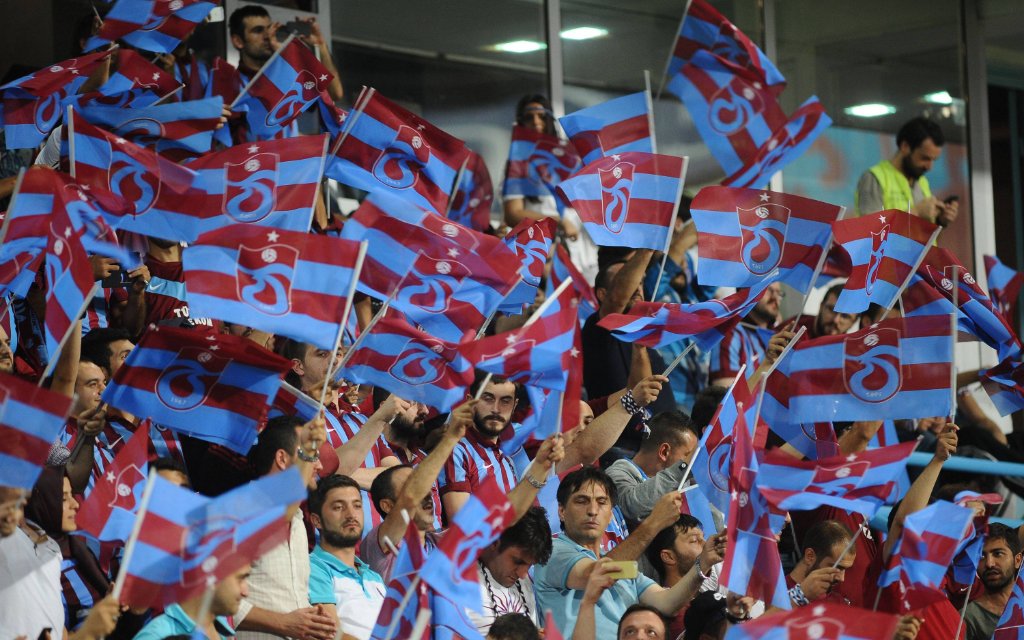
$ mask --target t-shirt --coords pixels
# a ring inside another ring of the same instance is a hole
[[[477,561],[477,572],[481,590],[483,615],[467,608],[466,612],[470,619],[476,626],[481,636],[487,636],[494,621],[499,616],[511,613],[519,613],[527,615],[537,626],[542,626],[543,621],[539,617],[532,579],[528,576],[519,580],[510,587],[504,587],[492,577],[489,571],[481,563]]]
[[[44,628],[51,628],[53,637],[60,637],[64,628],[64,611],[60,586],[61,568],[61,552],[56,542],[48,538],[37,546],[25,532],[18,528],[12,535],[0,539],[0,638],[14,638],[23,635],[33,639],[38,637]]]
[[[359,545],[359,556],[368,566],[379,574],[387,581],[391,580],[391,575],[395,560],[395,554],[390,552],[381,541],[379,535],[381,525],[377,525],[362,539]],[[425,555],[430,553],[438,544],[443,533],[427,532],[425,538]],[[399,551],[403,543],[403,538],[391,541]]]
[[[981,606],[976,602],[972,602],[967,605],[965,613],[966,640],[989,640],[992,636],[999,621],[1000,615],[991,612]]]
[[[339,619],[341,632],[363,640],[368,640],[384,601],[386,590],[382,577],[365,563],[356,558],[355,567],[351,567],[324,550],[318,545],[310,555],[309,599],[311,604],[334,604]]]
[[[877,585],[882,563],[882,542],[877,533],[869,529],[862,531],[855,541],[856,557],[853,565],[845,571],[844,581],[836,590],[854,606],[872,609],[877,592]],[[849,513],[837,508],[824,506],[810,511],[796,511],[791,514],[798,537],[801,541],[807,530],[817,522],[824,520],[834,520],[846,526],[854,534],[864,522],[863,516]]]
[[[190,634],[196,629],[196,624],[184,611],[178,604],[172,604],[165,609],[163,614],[153,619],[135,636],[133,640],[162,640],[170,636],[185,635]],[[225,617],[215,617],[214,624],[221,638],[235,638],[235,632]]]
[[[145,290],[146,316],[144,322],[144,327],[165,320],[183,320],[190,319],[182,262],[164,262],[147,255],[143,261],[149,270],[151,278]],[[127,301],[128,293],[126,289],[113,289],[112,298],[121,301]],[[206,318],[191,318],[193,324],[213,327],[213,321]]]
[[[552,554],[547,564],[534,566],[534,584],[538,605],[541,610],[552,612],[555,623],[565,637],[569,637],[572,633],[583,596],[583,590],[569,589],[566,585],[567,578],[575,565],[583,559],[598,560],[597,556],[591,551],[574,542],[563,533],[553,540]],[[619,621],[629,606],[637,603],[644,592],[656,583],[642,573],[637,578],[616,580],[613,585],[603,593],[595,608],[596,638],[616,638]]]

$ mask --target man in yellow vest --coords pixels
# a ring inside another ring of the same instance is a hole
[[[948,226],[956,219],[958,212],[958,203],[955,196],[942,201],[933,196],[927,179],[924,175],[940,157],[945,136],[938,124],[924,117],[917,117],[904,124],[897,133],[898,150],[892,158],[880,162],[866,171],[858,181],[855,204],[859,215],[887,209],[909,210],[913,214],[943,226]]]

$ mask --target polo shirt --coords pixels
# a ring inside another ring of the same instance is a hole
[[[547,564],[534,566],[534,586],[540,611],[551,611],[555,624],[566,638],[571,636],[585,591],[570,589],[566,586],[566,581],[575,564],[584,559],[597,560],[597,556],[590,550],[569,539],[564,532],[553,540],[552,554]],[[641,573],[636,578],[616,580],[602,595],[595,608],[596,638],[612,638],[616,637],[619,622],[628,607],[639,602],[641,595],[657,583]]]
[[[341,632],[363,640],[369,639],[385,597],[386,589],[382,577],[357,557],[355,568],[349,566],[317,545],[310,555],[309,599],[311,604],[334,604],[340,622]]]
[[[494,475],[499,486],[506,495],[514,488],[517,482],[516,468],[511,458],[502,451],[498,443],[492,443],[483,439],[474,427],[467,430],[465,437],[458,442],[444,467],[438,483],[441,495],[454,491],[471,493],[475,491],[489,475]]]
[[[172,604],[165,609],[163,614],[153,619],[135,636],[133,640],[162,640],[170,636],[189,634],[195,630],[196,624],[184,611],[178,604]],[[223,638],[235,638],[235,632],[225,617],[216,617],[214,623],[219,635]]]

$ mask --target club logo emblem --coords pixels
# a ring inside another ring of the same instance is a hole
[[[175,411],[183,411],[195,408],[205,402],[232,360],[228,358],[221,357],[205,349],[196,347],[186,347],[181,349],[173,362],[162,371],[155,383],[155,393],[163,405]]]
[[[841,622],[831,618],[816,617],[810,620],[792,620],[786,622],[787,636],[791,640],[838,640],[844,637],[845,626]]]
[[[867,268],[867,273],[865,281],[865,290],[868,296],[872,295],[873,288],[879,277],[879,271],[883,260],[885,256],[889,238],[890,225],[886,224],[880,231],[871,233],[872,248],[869,256]]]
[[[764,275],[779,265],[783,254],[788,228],[788,223],[791,212],[789,208],[779,204],[765,203],[750,209],[737,208],[738,219],[741,235],[741,256],[744,266],[754,275]]]
[[[843,375],[847,390],[855,397],[867,403],[880,403],[888,401],[899,391],[902,385],[902,376],[900,350],[900,331],[895,328],[880,328],[863,335],[855,335],[845,339],[843,343],[844,366]]]
[[[224,167],[225,181],[225,190],[222,204],[224,213],[236,221],[242,223],[254,223],[262,221],[276,209],[276,194],[279,175],[279,155],[271,153],[256,153],[239,164],[225,163]]]
[[[136,464],[132,464],[121,470],[113,482],[115,490],[113,498],[107,506],[112,507],[118,507],[130,511],[134,511],[143,489],[143,483],[146,479],[146,475]],[[135,495],[138,488],[138,496]]]
[[[431,154],[430,148],[420,131],[406,125],[400,125],[394,138],[379,155],[373,166],[372,173],[377,180],[393,189],[407,189],[413,187],[417,182],[421,168],[427,167]]]
[[[753,119],[764,110],[764,105],[760,95],[755,88],[736,78],[732,82],[716,91],[709,101],[708,116],[709,126],[717,133],[728,136],[739,132],[746,128]]]
[[[540,284],[551,240],[542,234],[535,238],[533,233],[534,228],[530,227],[530,239],[523,243],[516,238],[513,243],[515,251],[522,263],[520,273],[523,278],[523,282],[536,288]]]
[[[604,225],[612,233],[616,234],[620,233],[626,221],[628,214],[630,195],[632,189],[635,167],[634,163],[624,162],[619,162],[609,169],[599,169],[601,188],[602,209],[604,213]]]
[[[527,162],[531,180],[553,187],[570,176],[580,165],[580,160],[575,154],[567,151],[565,144],[558,141],[544,139],[537,142]]]
[[[61,117],[60,92],[56,92],[36,101],[34,112],[33,123],[37,131],[42,134],[48,134],[53,128]]]
[[[422,343],[410,339],[388,371],[392,377],[409,385],[431,384],[440,378],[443,370],[444,363],[442,354],[445,350],[444,345],[438,341],[432,340]]]
[[[111,192],[132,204],[136,216],[144,214],[153,208],[160,195],[161,180],[158,171],[150,171],[125,152],[112,147],[110,157],[111,161],[108,170],[108,185]]]
[[[397,299],[407,306],[412,306],[429,313],[443,314],[448,310],[453,294],[461,288],[464,279],[470,275],[469,269],[460,262],[450,259],[436,259],[419,254],[406,280],[406,284],[397,292]]]
[[[715,487],[720,491],[725,493],[729,493],[729,466],[731,457],[732,443],[732,437],[730,434],[720,441],[708,455],[708,476]]]
[[[315,100],[320,96],[321,88],[317,77],[308,70],[302,69],[299,73],[294,84],[288,91],[269,111],[265,119],[267,127],[281,127],[287,124],[302,112]]]
[[[118,135],[132,141],[139,146],[148,147],[159,147],[167,136],[165,127],[162,123],[152,118],[144,117],[139,117],[127,120],[117,125],[113,131]]]
[[[274,316],[283,316],[291,310],[291,297],[292,287],[299,256],[298,250],[287,244],[273,244],[264,247],[252,248],[244,245],[240,246],[237,258],[236,291],[242,301],[263,313]]]

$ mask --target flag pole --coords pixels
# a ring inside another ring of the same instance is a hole
[[[879,321],[884,320],[904,291],[919,268],[926,256],[928,252],[936,241],[938,236],[943,227],[937,227],[931,235],[921,253],[918,257],[908,275],[897,291],[894,297],[888,304],[883,315]]]
[[[959,637],[960,631],[963,626],[965,621],[966,609],[970,601],[970,595],[974,585],[977,580],[977,576],[976,574],[970,586],[964,595],[964,603],[960,611],[957,629],[953,639],[958,639]],[[1018,570],[1018,580],[1020,571]]]
[[[38,387],[42,387],[46,379],[53,371],[58,361],[60,353],[75,328],[78,321],[95,296],[100,287],[100,282],[95,282],[77,312],[73,317],[74,318],[58,344],[58,347],[55,354],[48,354],[48,360],[47,365],[38,383]]]
[[[666,376],[666,377],[680,364],[687,354],[697,346],[696,342],[691,341],[691,343],[669,364],[661,375]]]
[[[445,211],[442,217],[448,218],[450,212],[462,181],[470,158],[468,154],[463,161],[456,175],[451,192],[448,199]]]
[[[259,78],[263,75],[265,71],[274,60],[279,57],[282,53],[295,37],[294,32],[286,39],[243,88],[233,102],[229,105],[229,109],[234,110],[234,108],[242,98]]]
[[[131,533],[126,543],[121,564],[111,592],[114,598],[120,603],[120,598],[127,575],[127,571],[132,559],[141,529],[155,486],[155,479],[158,471],[151,465],[146,485],[143,492]]]
[[[343,129],[330,151],[330,155],[336,155],[342,144],[362,113],[365,106],[375,92],[374,88],[368,88],[364,87],[365,97],[362,91],[357,99],[356,104],[343,125]]]
[[[76,157],[75,132],[72,114],[74,113],[70,104],[66,106],[65,115],[65,121],[67,129],[68,138],[69,160],[69,171],[70,175],[73,179],[77,179],[76,172]]]
[[[410,637],[411,640],[422,638],[431,617],[431,610],[428,608],[424,608],[419,611],[416,618]]]
[[[554,302],[559,296],[572,282],[572,277],[569,276],[555,289],[551,296],[546,299],[530,317],[524,324],[523,329],[533,324]]]
[[[657,154],[657,147],[651,88],[651,75],[649,70],[645,69],[644,72],[645,92],[645,96],[648,112],[647,116],[651,141],[651,147],[652,153]]]
[[[402,618],[401,612],[403,612],[408,604],[412,596],[416,592],[422,577],[417,573],[410,583],[407,590],[395,611],[395,615],[384,636],[384,640],[391,640],[394,636],[395,631]]]
[[[689,477],[693,466],[700,449],[704,447],[707,437],[710,432],[710,428],[706,428],[704,437],[700,441],[691,458],[692,462],[688,465],[680,482],[677,491],[681,491]],[[746,368],[745,362],[740,368],[735,379],[727,392],[726,397],[730,396],[735,387],[740,380],[746,380],[743,376]],[[716,412],[712,422],[713,423],[721,408],[721,404],[719,404],[719,408]]]
[[[959,282],[958,265],[953,265],[952,277],[952,284],[953,304],[950,315],[951,358],[950,367],[950,384],[951,404],[949,414],[949,423],[954,422],[957,405],[957,380],[956,353],[958,334],[958,318]]]
[[[863,528],[857,526],[857,530],[854,534],[834,563],[831,568],[834,569],[838,568],[839,564],[854,545]]]
[[[664,88],[665,82],[675,49],[675,45],[678,39],[689,10],[692,0],[687,0],[682,17],[681,18],[673,40],[672,46],[669,52],[659,84],[659,89],[656,97],[660,99],[662,91]]]
[[[360,243],[352,278],[348,290],[341,320],[335,341],[331,356],[328,362],[333,362],[340,347],[347,323],[353,307],[353,299],[363,265],[368,246],[367,240]],[[325,378],[321,393],[319,403],[324,409],[324,402],[332,375]]]
[[[667,261],[669,251],[675,230],[675,223],[678,217],[689,161],[688,155],[682,158],[682,167],[679,184],[677,191],[672,217],[668,227],[668,231],[663,249],[663,253],[657,279],[655,281],[651,297],[654,298],[658,291]],[[692,215],[687,224],[693,223]]]
[[[808,289],[803,298],[797,314],[798,319],[804,313],[804,309],[809,298],[811,292],[815,287],[815,283],[823,268],[833,243],[834,235],[830,225],[829,237],[824,245],[824,250],[810,279]],[[843,220],[847,209],[844,205],[840,210],[835,222]]]
[[[324,179],[324,171],[326,167],[326,158],[329,142],[329,134],[320,134],[324,136],[324,140],[321,155],[318,184],[323,184],[324,188],[319,188],[315,190],[310,204],[308,221],[306,227],[308,233],[311,228],[314,220],[317,201],[322,198],[324,204],[326,224],[330,225],[331,217],[327,194],[326,183]]]

